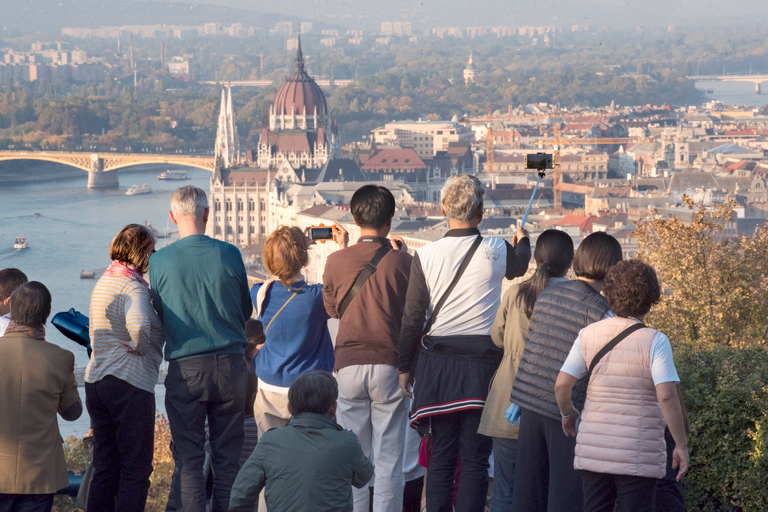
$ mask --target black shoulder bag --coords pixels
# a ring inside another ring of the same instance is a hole
[[[631,334],[641,329],[646,327],[644,323],[639,322],[623,330],[615,337],[598,351],[589,366],[586,376],[586,382],[589,383],[593,370],[601,359],[619,343]]]
[[[381,260],[392,248],[387,246],[382,245],[377,251],[369,262],[365,266],[358,275],[353,285],[342,300],[338,309],[338,316],[340,320],[354,298],[368,279],[376,270],[378,264]]]

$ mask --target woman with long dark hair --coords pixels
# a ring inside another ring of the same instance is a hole
[[[488,436],[493,438],[494,473],[494,486],[491,511],[510,511],[519,426],[512,426],[503,415],[510,405],[510,394],[519,363],[523,353],[531,315],[538,295],[547,287],[568,280],[564,278],[569,269],[574,255],[573,241],[566,232],[550,229],[541,234],[535,244],[534,259],[537,265],[536,270],[530,278],[518,284],[512,284],[505,293],[491,330],[492,341],[504,351],[502,361],[493,379],[483,412],[478,433]]]

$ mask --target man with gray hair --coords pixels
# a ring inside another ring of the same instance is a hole
[[[483,512],[488,482],[488,463],[493,440],[477,433],[490,382],[502,358],[502,350],[491,340],[490,331],[500,303],[502,280],[525,275],[531,255],[530,244],[525,231],[519,228],[511,244],[500,238],[482,238],[478,227],[483,218],[483,186],[475,176],[461,174],[448,178],[442,192],[442,213],[449,218],[450,229],[443,238],[419,248],[413,259],[401,329],[398,364],[401,388],[406,395],[414,397],[411,413],[411,426],[428,428],[432,435],[432,454],[426,486],[427,508],[432,512],[449,512],[454,510],[453,493],[457,461],[461,459],[461,475],[454,508],[463,512]]]
[[[263,487],[268,510],[282,512],[352,512],[352,487],[364,488],[373,474],[372,462],[364,456],[361,445],[356,434],[341,427],[334,420],[337,408],[338,386],[335,378],[328,372],[316,370],[301,374],[291,385],[288,392],[288,407],[292,415],[287,426],[266,432],[239,473],[232,490],[229,511],[234,512],[252,512],[259,493]]]
[[[180,490],[175,510],[201,512],[205,511],[206,497],[204,471],[206,431],[204,424],[208,422],[213,471],[213,490],[211,502],[213,512],[227,511],[231,488],[238,471],[238,462],[243,442],[244,411],[247,385],[247,370],[243,352],[248,344],[244,326],[252,311],[246,272],[240,251],[233,245],[210,238],[204,234],[209,212],[205,191],[193,186],[185,186],[172,193],[170,217],[178,227],[180,239],[152,255],[148,264],[154,306],[164,323],[165,343],[165,359],[169,361],[165,403],[174,446],[176,466],[174,477],[178,476]]]

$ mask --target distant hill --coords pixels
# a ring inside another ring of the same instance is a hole
[[[147,1],[91,0],[1,0],[0,5],[0,27],[6,35],[13,36],[38,32],[49,34],[59,34],[62,27],[86,27],[163,24],[172,25],[201,25],[207,23],[221,23],[225,25],[239,22],[247,26],[270,28],[279,21],[297,21],[297,17],[270,12],[257,12],[249,9],[228,7],[198,3],[179,3]]]

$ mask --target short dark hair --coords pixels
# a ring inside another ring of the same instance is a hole
[[[357,190],[353,195],[350,202],[350,209],[355,222],[360,228],[376,229],[380,229],[394,216],[395,210],[395,199],[390,190],[383,186],[369,185],[365,185]]]
[[[11,320],[18,325],[36,328],[43,327],[51,311],[51,295],[48,289],[42,283],[35,281],[31,281],[17,288],[11,295]]]
[[[619,317],[637,317],[647,314],[660,297],[660,287],[656,273],[651,266],[637,259],[632,259],[619,262],[610,269],[605,278],[602,290],[608,301],[612,311]]]
[[[293,416],[306,412],[326,415],[338,398],[338,384],[332,374],[326,371],[314,370],[299,375],[290,386],[288,393],[288,399]]]
[[[573,270],[576,276],[589,279],[600,280],[604,279],[609,269],[617,263],[622,260],[622,248],[618,241],[612,236],[604,232],[594,232],[586,237],[580,244],[575,253],[572,265]]]
[[[28,278],[21,270],[14,268],[6,268],[1,270],[0,271],[0,303],[5,301],[18,287],[28,282]]]

